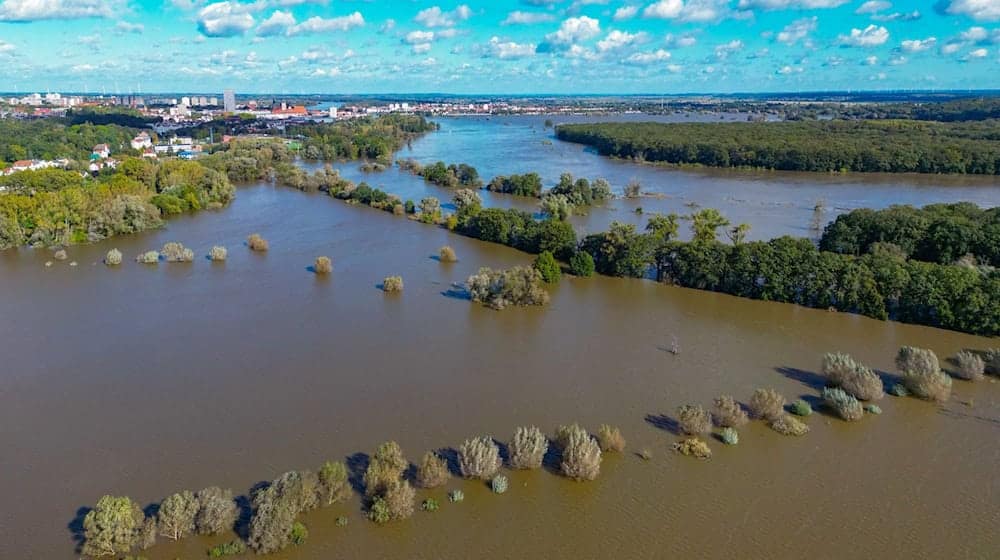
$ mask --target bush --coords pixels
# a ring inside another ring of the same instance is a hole
[[[638,180],[632,179],[624,188],[624,198],[636,198],[640,197],[641,185]]]
[[[502,494],[506,492],[508,488],[509,482],[507,477],[503,475],[497,475],[491,480],[490,485],[492,492],[498,494]]]
[[[902,347],[896,358],[896,365],[901,370],[903,383],[909,392],[921,398],[938,402],[946,402],[950,396],[951,390],[951,379],[940,370],[939,362],[935,354],[930,350],[911,347]]]
[[[351,494],[352,490],[348,478],[347,467],[341,462],[333,462],[327,461],[319,470],[317,474],[318,482],[318,498],[321,504],[328,506],[338,502],[346,500]]]
[[[432,512],[437,511],[440,507],[438,502],[432,498],[428,498],[423,501],[421,505],[421,509],[425,511]]]
[[[681,432],[687,435],[699,435],[707,433],[712,429],[712,418],[709,412],[699,405],[684,405],[677,408],[677,416],[678,426]]]
[[[685,456],[692,456],[701,459],[709,459],[712,454],[711,450],[705,442],[695,437],[692,437],[673,444],[673,450]]]
[[[928,349],[919,348],[907,346],[902,346],[895,359],[895,363],[898,369],[905,375],[928,375],[939,372],[941,370],[939,361],[935,353]]]
[[[1000,348],[996,348],[985,351],[984,358],[986,367],[985,369],[986,373],[1000,376]]]
[[[388,523],[391,519],[389,508],[386,502],[383,498],[380,497],[375,499],[369,509],[368,515],[369,519],[378,524]]]
[[[403,279],[399,276],[389,276],[384,279],[382,288],[384,292],[389,293],[401,292],[403,289]]]
[[[449,246],[443,246],[439,251],[439,261],[447,263],[457,262],[457,256],[453,248]]]
[[[809,432],[809,426],[799,420],[794,416],[788,414],[784,414],[772,421],[769,425],[773,430],[783,435],[801,436]]]
[[[548,449],[548,441],[545,435],[535,426],[517,428],[508,447],[509,451],[510,467],[517,469],[533,469],[538,468],[542,465],[544,457]]]
[[[246,553],[246,545],[240,540],[234,540],[227,543],[217,545],[208,550],[207,553],[209,557],[214,558],[229,556],[241,555]]]
[[[812,408],[809,403],[801,399],[800,399],[791,404],[791,412],[797,416],[804,417],[810,416],[812,413]]]
[[[723,427],[720,433],[720,438],[724,444],[729,445],[737,445],[739,441],[739,438],[737,430],[731,427]]]
[[[460,447],[458,453],[459,463],[462,474],[466,477],[487,480],[493,477],[501,467],[501,460],[498,448],[491,436],[483,436],[465,441]]]
[[[395,480],[386,488],[382,498],[388,509],[390,519],[395,520],[405,519],[413,515],[414,509],[415,491],[408,481],[400,480]]]
[[[589,253],[582,251],[577,251],[571,258],[569,262],[570,273],[579,277],[592,277],[595,271],[595,263],[593,258]]]
[[[458,503],[464,501],[464,493],[460,490],[454,490],[448,493],[448,497],[450,502],[454,503]]]
[[[910,395],[904,384],[900,383],[896,383],[891,387],[889,392],[894,396],[899,397],[905,397]]]
[[[67,251],[63,249],[61,249],[56,251],[53,255],[53,257],[57,260],[62,261],[67,259],[68,257]]]
[[[228,253],[226,248],[222,246],[213,246],[209,252],[209,256],[211,261],[217,262],[226,261]]]
[[[597,439],[601,449],[604,452],[614,451],[619,453],[624,451],[626,444],[625,439],[618,428],[603,423],[600,427],[597,433]]]
[[[417,487],[425,488],[435,488],[446,484],[450,478],[447,462],[442,458],[432,451],[428,451],[423,457],[421,464],[417,467],[416,478]]]
[[[878,400],[884,397],[884,390],[882,382],[878,375],[872,370],[857,362],[847,354],[836,353],[838,354],[825,354],[823,361],[823,372],[831,385],[840,387],[858,399],[867,401]]]
[[[217,535],[227,531],[232,530],[239,513],[238,507],[230,490],[224,490],[218,487],[208,487],[195,494],[199,508],[195,520],[195,527],[198,534],[203,535]]]
[[[720,427],[725,427],[738,428],[744,426],[748,421],[748,416],[746,412],[732,396],[726,395],[722,395],[714,400],[714,406],[713,417],[716,425]]]
[[[104,261],[106,265],[111,266],[116,266],[121,264],[122,260],[122,253],[117,249],[113,247],[106,255]]]
[[[143,253],[136,258],[136,262],[143,264],[158,264],[160,258],[160,254],[156,251],[148,251]]]
[[[194,258],[194,254],[192,250],[183,246],[183,244],[175,242],[168,242],[163,247],[160,253],[168,262],[192,262]]]
[[[314,272],[317,274],[328,274],[332,272],[332,262],[330,258],[325,256],[320,256],[315,259],[314,266]]]
[[[538,255],[533,263],[533,268],[539,272],[543,281],[547,283],[557,283],[561,276],[561,268],[550,251],[544,251]]]
[[[247,243],[249,248],[254,251],[259,251],[261,252],[269,250],[269,245],[267,241],[258,234],[254,233],[249,236]]]
[[[863,418],[863,407],[857,399],[840,388],[823,388],[822,396],[826,405],[834,409],[841,418],[847,421],[855,421]]]
[[[882,413],[882,409],[878,405],[872,404],[868,404],[864,406],[865,412],[872,414],[879,415]]]
[[[371,458],[363,479],[366,495],[370,497],[382,494],[390,484],[400,479],[409,465],[397,443],[393,441],[389,441],[380,445]]]
[[[343,527],[347,526],[349,521],[347,517],[342,516],[338,516],[335,521],[335,525],[338,527]]]
[[[973,381],[981,380],[984,376],[985,368],[985,362],[978,354],[968,351],[961,351],[956,355],[955,360],[956,366],[955,375],[962,379]]]
[[[574,425],[565,430],[561,430],[562,434],[559,439],[566,442],[562,447],[562,454],[561,471],[567,477],[577,481],[594,480],[599,474],[602,457],[600,448],[596,441],[584,430],[576,425]]]
[[[297,546],[305,543],[308,537],[308,530],[305,525],[300,522],[295,522],[292,527],[290,534],[290,539],[291,543]]]
[[[749,403],[749,407],[754,416],[768,421],[772,421],[781,417],[784,412],[784,408],[786,401],[782,395],[773,389],[764,389],[758,388],[754,392]]]
[[[541,286],[542,278],[539,272],[530,267],[517,266],[507,270],[495,271],[488,268],[481,268],[478,273],[469,277],[467,281],[467,288],[472,300],[498,310],[503,309],[509,305],[546,305],[549,300],[549,295]]]

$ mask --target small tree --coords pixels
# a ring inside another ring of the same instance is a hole
[[[210,260],[214,262],[221,262],[227,260],[228,252],[226,248],[222,246],[213,246],[209,253]]]
[[[434,488],[442,486],[447,483],[450,477],[446,460],[429,450],[424,456],[420,464],[417,469],[416,478],[417,485],[422,488]]]
[[[409,463],[404,457],[399,445],[393,441],[389,441],[380,445],[371,458],[364,477],[366,495],[370,497],[382,493],[389,484],[401,478]]]
[[[571,258],[569,263],[571,275],[572,274],[579,277],[588,277],[593,276],[595,269],[595,263],[593,257],[588,253],[584,251],[577,251]]]
[[[456,190],[453,199],[454,204],[458,210],[461,210],[468,207],[481,206],[482,202],[480,195],[471,189],[464,188]]]
[[[396,520],[405,519],[413,515],[414,509],[415,491],[408,481],[400,480],[396,480],[387,487],[382,497],[387,505],[391,519]]]
[[[441,219],[441,212],[440,201],[434,197],[426,197],[420,201],[420,220],[426,223],[438,223]]]
[[[443,246],[439,251],[439,261],[449,263],[453,262],[457,262],[457,256],[453,248],[449,246]]]
[[[389,276],[384,279],[383,284],[383,291],[387,293],[401,292],[403,289],[403,279],[399,276]]]
[[[534,261],[533,266],[540,274],[544,282],[549,283],[557,283],[561,275],[561,270],[559,265],[550,251],[543,251]]]
[[[691,435],[699,435],[707,433],[712,429],[712,419],[710,413],[699,405],[684,405],[677,408],[678,424],[679,428],[684,434]]]
[[[254,511],[250,523],[248,539],[248,543],[251,549],[260,554],[272,553],[286,548],[290,541],[292,529],[298,512],[291,500],[282,496],[274,484],[255,494],[254,500]]]
[[[863,407],[857,399],[840,388],[824,388],[822,394],[825,403],[837,412],[842,419],[849,421],[855,421],[861,419],[864,414]]]
[[[565,476],[577,481],[594,480],[599,474],[602,457],[599,445],[587,432],[575,424],[564,432],[562,438],[565,442],[562,448],[562,455],[561,470]]]
[[[160,252],[163,257],[169,262],[192,262],[194,258],[194,252],[180,243],[174,242],[168,242],[163,247]]]
[[[769,421],[773,421],[781,417],[784,412],[784,408],[786,401],[782,395],[773,389],[764,389],[758,388],[754,392],[749,403],[749,407],[754,416]]]
[[[336,462],[326,461],[317,473],[319,485],[319,499],[321,504],[327,506],[346,500],[351,495],[351,488],[348,479],[348,474],[346,466],[341,462]]]
[[[911,347],[902,347],[897,355],[896,362],[897,367],[901,370],[904,384],[909,391],[919,397],[937,402],[944,402],[949,399],[951,391],[951,379],[940,370],[940,365],[937,357],[931,350]]]
[[[825,354],[823,362],[823,372],[827,377],[831,385],[840,387],[858,399],[869,401],[884,398],[884,388],[881,380],[875,372],[859,363],[847,354]]]
[[[118,249],[114,248],[109,250],[104,260],[105,264],[109,266],[116,266],[121,264],[123,256],[121,252]]]
[[[705,243],[717,240],[717,230],[721,227],[729,226],[729,222],[717,209],[707,208],[688,216],[692,223],[693,242]]]
[[[640,196],[641,186],[640,182],[635,179],[631,179],[624,189],[624,198],[637,198]]]
[[[264,252],[269,250],[269,245],[267,241],[258,234],[254,233],[249,236],[247,243],[249,248],[254,251]]]
[[[177,540],[192,533],[195,528],[195,519],[199,510],[199,503],[192,492],[188,491],[172,494],[161,503],[157,516],[157,524],[161,535],[173,540]]]
[[[217,535],[232,529],[238,516],[239,511],[231,491],[222,489],[218,487],[209,487],[198,492],[195,496],[198,502],[199,509],[195,518],[195,526],[199,535]]]
[[[746,412],[735,399],[735,398],[729,395],[722,395],[714,400],[714,407],[713,417],[716,425],[720,427],[727,427],[738,428],[744,426],[748,421],[748,416]]]
[[[544,434],[535,426],[517,428],[509,444],[510,466],[516,469],[533,469],[538,468],[542,465],[544,456],[548,449],[548,441]]]
[[[460,447],[458,453],[459,463],[462,474],[466,477],[487,480],[493,477],[499,470],[502,464],[498,448],[491,436],[482,436],[465,441]]]
[[[978,354],[968,351],[961,351],[956,355],[955,360],[957,367],[955,372],[956,376],[962,379],[973,381],[977,381],[983,379],[985,370],[985,362]]]
[[[603,423],[600,427],[597,433],[597,439],[601,449],[604,452],[612,451],[616,452],[620,452],[624,451],[626,443],[624,438],[621,433],[620,429]]]
[[[99,500],[94,508],[85,515],[83,523],[84,532],[83,555],[92,557],[113,556],[127,553],[135,545],[136,533],[141,527],[144,521],[144,517],[138,505],[128,498],[105,495]]]
[[[332,270],[332,262],[330,258],[325,256],[320,256],[315,259],[314,266],[314,272],[318,274],[329,274]]]

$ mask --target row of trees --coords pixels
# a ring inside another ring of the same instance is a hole
[[[329,161],[344,159],[368,159],[388,163],[394,153],[418,136],[429,131],[437,130],[438,126],[419,115],[392,114],[378,117],[370,117],[325,123],[296,124],[288,127],[287,135],[302,140],[304,147],[301,155],[307,159]]]
[[[0,119],[0,168],[5,163],[28,159],[38,159],[53,160],[63,158],[79,161],[86,161],[95,145],[106,143],[117,153],[133,153],[129,143],[139,129],[113,124],[93,124],[85,120],[81,122],[75,117],[67,118],[51,118],[31,120],[7,119]]]
[[[467,164],[446,164],[441,161],[425,166],[412,159],[397,160],[397,165],[404,170],[422,177],[428,182],[447,188],[457,188],[461,187],[473,189],[481,188],[483,184],[476,168]]]
[[[744,167],[801,171],[916,172],[923,173],[1000,174],[1000,140],[996,136],[997,121],[946,123],[905,120],[868,120],[741,123],[626,123],[569,124],[557,126],[557,137],[563,140],[593,146],[603,155],[654,162],[677,164],[697,164],[714,167]]]

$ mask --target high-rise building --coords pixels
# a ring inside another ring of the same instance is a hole
[[[232,113],[235,112],[236,108],[235,95],[234,91],[230,89],[225,89],[223,95],[224,111]]]

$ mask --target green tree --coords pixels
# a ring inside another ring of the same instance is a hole
[[[92,557],[113,556],[127,553],[136,543],[136,534],[141,528],[144,518],[140,508],[130,498],[105,495],[97,503],[93,510],[88,512],[83,520],[84,534],[83,555]]]
[[[177,540],[188,535],[195,530],[195,519],[199,510],[199,502],[191,491],[183,491],[169,496],[161,503],[157,515],[157,525],[161,535],[173,540]]]
[[[543,251],[534,261],[533,266],[541,275],[544,282],[549,283],[557,283],[561,275],[561,270],[559,265],[552,253],[548,251]]]
[[[571,275],[572,274],[579,277],[589,277],[593,275],[595,271],[595,265],[593,257],[588,253],[584,251],[577,251],[571,258],[569,263]]]
[[[730,222],[717,210],[710,208],[706,208],[688,217],[691,221],[691,226],[693,234],[693,241],[703,243],[717,240],[717,230],[721,227],[728,226]]]

